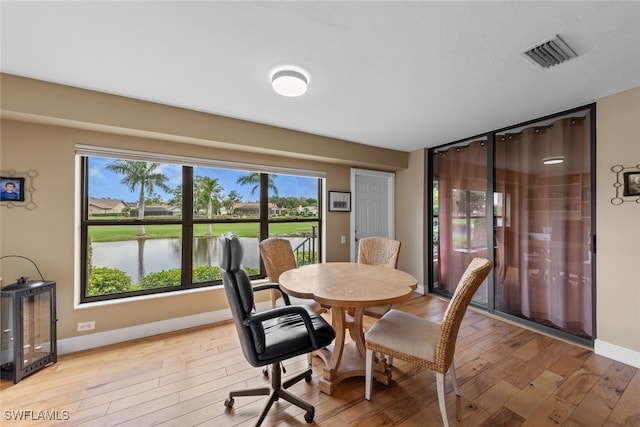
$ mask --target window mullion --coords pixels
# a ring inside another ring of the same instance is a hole
[[[269,237],[269,175],[261,172],[260,177],[260,206],[259,210],[260,218],[260,225],[259,230],[260,236],[259,241],[263,240]]]
[[[193,232],[193,167],[187,166],[183,166],[182,171],[182,237],[181,282],[181,286],[189,286],[192,284],[193,274],[192,268],[193,262],[192,258]]]
[[[89,272],[88,263],[88,253],[89,239],[88,220],[89,216],[88,209],[88,157],[84,156],[81,159],[81,203],[81,236],[80,261],[81,269],[80,292],[81,292],[80,299],[81,301],[88,296],[88,276]]]

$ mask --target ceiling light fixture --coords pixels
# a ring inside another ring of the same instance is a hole
[[[272,86],[275,92],[283,96],[292,97],[302,96],[307,90],[308,86],[308,78],[303,72],[289,68],[281,69],[275,72],[272,76]]]
[[[564,162],[564,156],[557,156],[553,157],[549,157],[543,158],[543,164],[547,165],[560,164]]]

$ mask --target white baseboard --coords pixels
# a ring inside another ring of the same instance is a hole
[[[640,369],[640,353],[623,347],[596,339],[594,343],[594,352],[599,355],[604,356],[617,361],[634,367]]]
[[[61,355],[99,347],[112,344],[143,338],[151,336],[214,323],[232,319],[230,309],[225,309],[212,312],[203,313],[139,325],[120,329],[81,335],[64,339],[57,340],[57,353]],[[255,305],[258,310],[270,307],[270,302],[262,302]]]

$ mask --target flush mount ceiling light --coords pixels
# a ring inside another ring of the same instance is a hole
[[[548,165],[559,164],[564,162],[564,156],[557,156],[553,157],[549,157],[543,158],[543,164]]]
[[[292,97],[302,96],[307,90],[308,84],[308,79],[305,74],[297,70],[288,68],[286,69],[281,69],[275,72],[272,76],[272,86],[275,92],[283,96]]]

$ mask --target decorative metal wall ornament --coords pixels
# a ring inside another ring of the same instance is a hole
[[[615,191],[615,197],[611,199],[611,204],[616,205],[620,205],[626,202],[634,202],[640,205],[640,164],[636,164],[638,165],[626,167],[622,165],[615,165],[611,167],[611,171],[616,174],[616,180],[613,184]]]

